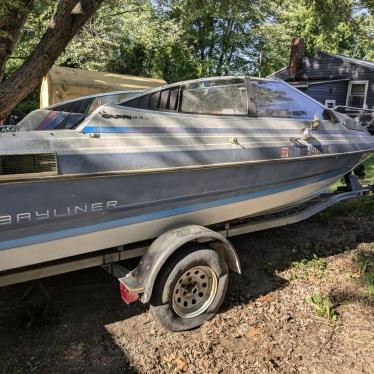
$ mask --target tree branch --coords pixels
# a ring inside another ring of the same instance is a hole
[[[14,74],[0,84],[0,119],[3,119],[30,91],[36,87],[43,77],[51,68],[56,60],[63,52],[70,41],[100,6],[103,0],[59,0],[49,25],[46,31],[40,41],[31,54]]]
[[[34,0],[25,0],[13,1],[5,0],[3,7],[4,14],[0,18],[0,83],[2,79],[7,61],[14,48],[16,42],[29,14],[32,9],[34,4]]]

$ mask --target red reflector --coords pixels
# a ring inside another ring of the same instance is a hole
[[[129,304],[138,300],[139,299],[139,295],[135,293],[129,294],[129,292],[125,286],[120,282],[119,284],[120,288],[120,292],[122,300],[127,304]]]

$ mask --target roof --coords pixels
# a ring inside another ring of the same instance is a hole
[[[374,71],[374,62],[362,59],[354,58],[342,55],[337,55],[322,51],[318,51],[317,53],[320,54],[324,54],[331,57],[341,60],[345,62],[359,66]],[[288,78],[288,66],[286,66],[268,75],[268,78],[279,76],[279,74],[286,73]]]
[[[267,78],[272,78],[276,77],[279,73],[283,73],[282,72],[287,70],[288,68],[288,66],[284,66],[286,67],[283,67],[276,71],[268,75]]]
[[[348,57],[343,55],[332,55],[330,56],[336,57],[343,60],[344,61],[358,65],[369,69],[374,71],[374,62],[366,60]],[[324,51],[323,53],[325,53]]]

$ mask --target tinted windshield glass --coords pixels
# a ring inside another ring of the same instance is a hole
[[[268,81],[262,80],[251,80],[251,94],[256,105],[257,115],[260,117],[295,118],[300,119],[312,119],[315,115],[322,117],[324,107],[303,95],[295,89],[281,82]]]
[[[180,111],[187,113],[212,114],[219,115],[247,115],[247,97],[244,79],[240,78],[230,78],[232,79],[209,80],[190,83],[184,86],[181,92],[181,100]]]

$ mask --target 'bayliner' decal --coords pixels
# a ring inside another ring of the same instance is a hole
[[[58,209],[54,208],[35,211],[29,212],[22,212],[14,214],[0,215],[0,225],[21,224],[30,222],[43,220],[50,219],[68,217],[98,212],[103,211],[111,210],[119,206],[118,201],[115,200],[111,201],[97,202],[72,206],[68,206],[62,209]]]

